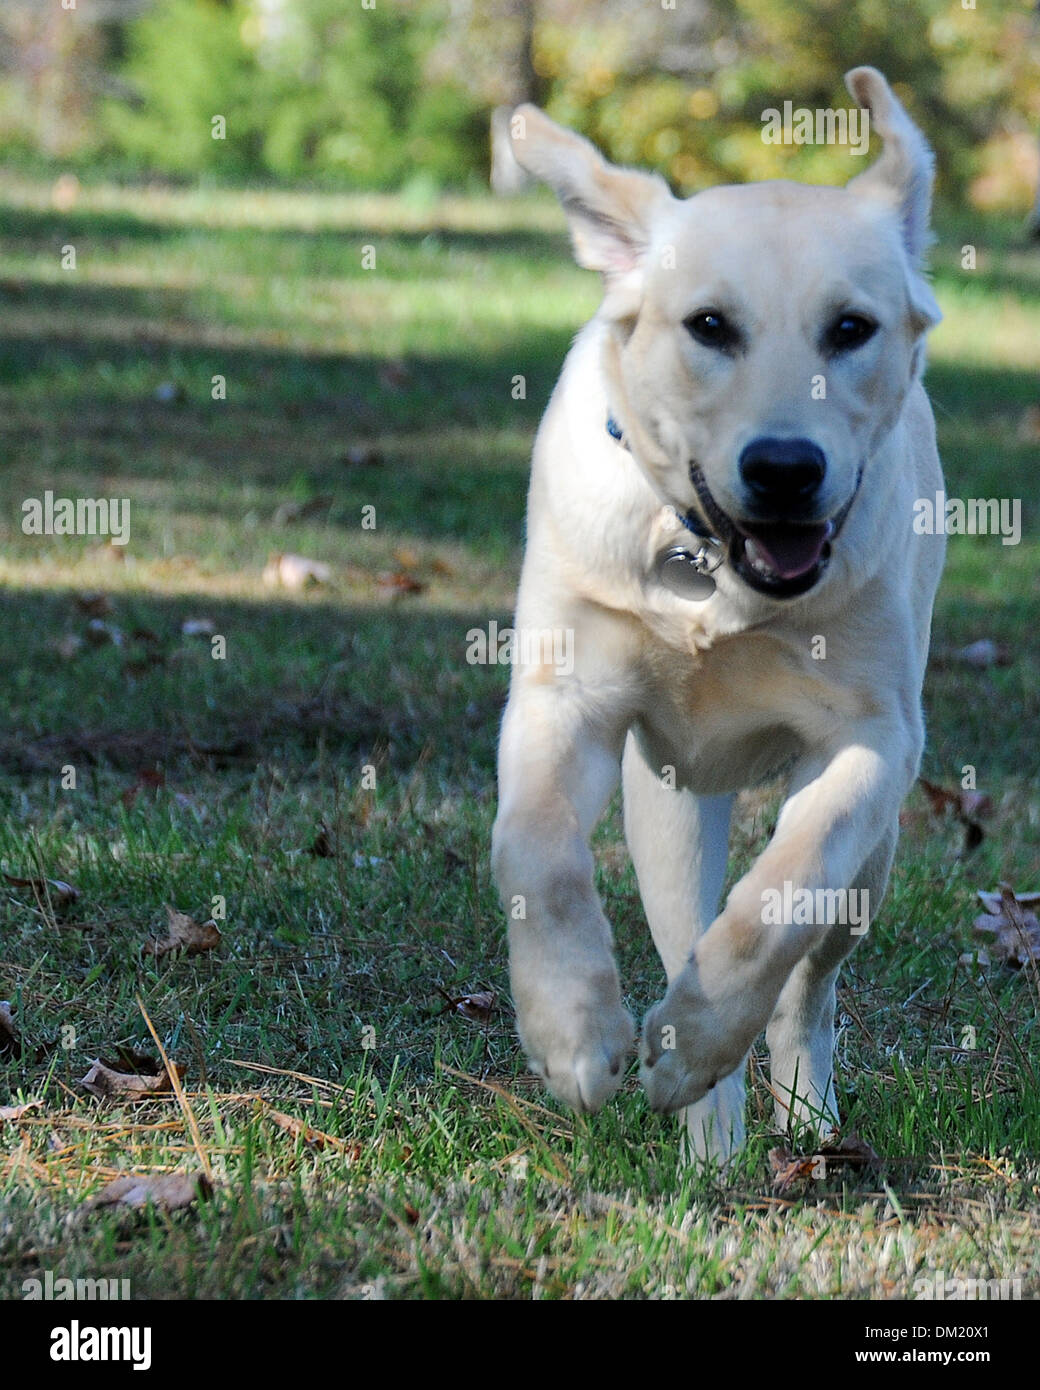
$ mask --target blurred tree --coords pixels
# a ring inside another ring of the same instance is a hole
[[[988,207],[1028,208],[1037,199],[1040,56],[1031,0],[903,0],[897,12],[879,0],[673,0],[522,0],[377,0],[374,10],[347,0],[81,0],[76,12],[36,0],[3,0],[0,4],[0,133],[9,149],[19,144],[56,156],[105,152],[155,170],[327,179],[351,186],[394,186],[420,172],[432,187],[481,176],[488,166],[488,115],[495,110],[498,131],[515,103],[531,99],[592,138],[615,160],[657,167],[682,192],[725,179],[785,176],[839,182],[859,167],[847,148],[764,144],[762,111],[791,100],[795,106],[848,106],[840,74],[865,61],[885,69],[937,148],[943,192]],[[507,142],[496,140],[495,185],[516,185]],[[212,139],[215,115],[226,119],[225,139]]]
[[[209,171],[226,175],[268,173],[287,178],[330,177],[351,186],[393,186],[418,168],[437,181],[460,182],[474,169],[484,130],[475,99],[452,73],[427,82],[425,61],[443,26],[442,5],[405,0],[368,9],[334,0],[158,0],[131,28],[125,75],[142,98],[139,109],[110,102],[105,117],[113,146],[150,167],[185,172]],[[213,130],[216,116],[223,117],[223,126]]]

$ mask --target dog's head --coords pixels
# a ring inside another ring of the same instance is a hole
[[[660,496],[726,542],[733,567],[754,589],[781,598],[806,592],[817,582],[876,445],[892,427],[923,364],[923,336],[941,317],[921,267],[927,241],[933,162],[926,143],[877,70],[862,66],[846,75],[847,86],[884,141],[880,158],[843,188],[808,186],[782,181],[712,188],[680,202],[658,176],[612,166],[587,142],[528,105],[517,109],[511,129],[518,163],[554,188],[568,216],[578,264],[603,272],[606,289],[600,315],[608,326],[605,366],[611,411]]]

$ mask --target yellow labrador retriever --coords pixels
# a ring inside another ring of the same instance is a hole
[[[532,1066],[558,1098],[583,1111],[599,1108],[617,1088],[634,1038],[593,877],[589,835],[622,774],[626,833],[647,916],[670,985],[644,1022],[641,1079],[654,1110],[685,1110],[691,1153],[724,1160],[744,1141],[744,1059],[765,1027],[779,1122],[829,1129],[837,1119],[832,1075],[836,972],[879,904],[892,865],[900,804],[917,773],[923,738],[920,696],[944,538],[913,533],[913,503],[942,489],[931,411],[921,381],[925,334],[941,317],[922,272],[933,170],[929,148],[877,70],[859,67],[846,83],[884,143],[878,160],[843,189],[774,182],[711,189],[679,202],[658,177],[610,166],[589,143],[525,105],[513,117],[518,162],[554,188],[569,219],[578,263],[604,274],[603,306],[574,342],[536,438],[516,630],[528,657],[515,667],[500,743],[500,804],[493,837],[493,869],[509,917],[511,977],[521,1039]],[[771,841],[720,907],[733,793],[789,769],[791,783]]]

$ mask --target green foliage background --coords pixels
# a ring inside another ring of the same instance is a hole
[[[673,11],[650,0],[491,0],[467,5],[441,0],[308,0],[133,0],[136,11],[123,20],[92,26],[83,18],[50,27],[47,65],[59,78],[40,80],[30,0],[6,0],[12,9],[0,18],[0,139],[15,147],[158,174],[312,182],[351,189],[395,189],[416,178],[436,188],[487,182],[489,113],[494,105],[534,97],[560,120],[587,133],[614,159],[656,167],[683,193],[714,181],[782,176],[832,182],[850,174],[849,151],[843,147],[775,146],[762,142],[762,112],[787,100],[808,107],[848,106],[841,73],[863,62],[883,68],[936,147],[944,193],[993,209],[1026,210],[1035,196],[1040,122],[1040,20],[1028,0],[822,0],[676,0]],[[4,62],[4,34],[21,36],[24,62]],[[211,138],[216,115],[226,118],[226,139]]]

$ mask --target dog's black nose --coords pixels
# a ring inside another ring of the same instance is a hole
[[[760,437],[746,446],[739,457],[739,472],[756,506],[788,511],[807,502],[823,480],[826,470],[826,459],[821,449],[809,440],[801,438],[787,439]]]

